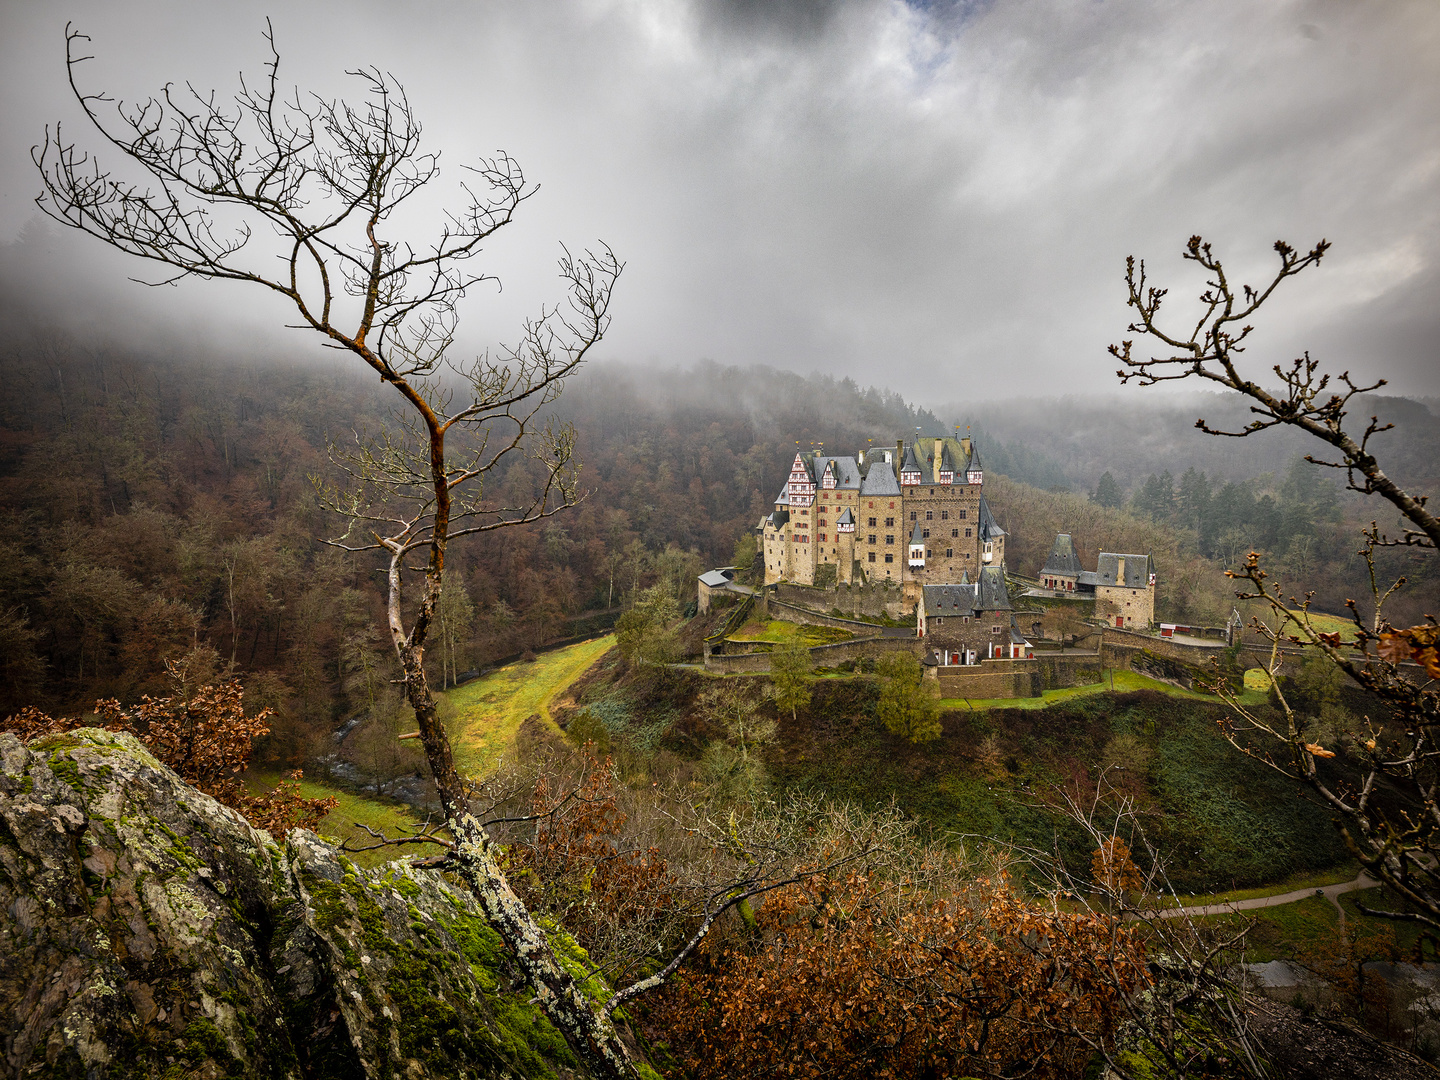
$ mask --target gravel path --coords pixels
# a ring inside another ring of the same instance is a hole
[[[1185,914],[1197,916],[1211,916],[1284,905],[1316,896],[1321,894],[1334,905],[1343,924],[1345,915],[1337,897],[1345,893],[1374,887],[1380,883],[1363,872],[1352,881],[1335,884],[1318,889],[1311,888],[1218,904],[1193,906],[1170,909],[1154,913],[1160,917],[1173,918]]]

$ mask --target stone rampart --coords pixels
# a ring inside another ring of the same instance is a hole
[[[770,588],[773,596],[783,602],[796,605],[813,612],[827,612],[838,610],[852,616],[897,617],[902,603],[902,590],[898,584],[840,584],[829,587],[806,586],[788,582],[779,582]]]
[[[1095,684],[1103,680],[1103,667],[1100,653],[1096,651],[1070,650],[1063,652],[1036,653],[1033,659],[1037,662],[1042,690],[1061,689]]]
[[[1205,645],[1183,642],[1128,630],[1108,626],[1103,628],[1101,652],[1106,658],[1106,666],[1128,666],[1128,660],[1142,650],[1157,656],[1195,666],[1208,666],[1213,658],[1220,656],[1226,648],[1224,641]],[[1124,657],[1127,662],[1119,662],[1120,657]],[[1118,659],[1111,660],[1112,655]]]
[[[882,628],[876,624],[826,614],[771,596],[766,604],[770,618],[796,622],[802,624],[826,626],[850,630],[857,633],[878,634]]]
[[[873,637],[811,647],[809,651],[812,665],[816,667],[835,667],[841,664],[891,651],[912,651],[918,654],[920,646],[919,640],[904,638],[883,638]],[[770,649],[730,653],[729,649],[733,644],[748,645],[763,643],[727,643],[725,652],[711,651],[704,659],[706,671],[722,674],[745,672],[754,673],[767,673],[770,669]]]
[[[937,679],[943,698],[986,699],[1035,697],[1040,695],[1040,671],[1030,660],[1018,663],[1032,665],[1024,669],[1014,666],[997,668],[991,665],[1014,664],[1006,661],[984,661],[975,665],[938,669]]]

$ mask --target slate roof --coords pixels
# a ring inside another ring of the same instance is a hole
[[[788,476],[780,494],[773,501],[777,504],[788,504],[789,496],[789,483]]]
[[[981,569],[978,585],[980,610],[987,611],[1012,610],[1005,584],[1004,569],[999,566],[986,566]]]
[[[968,616],[976,614],[978,585],[961,584],[926,585],[922,587],[922,602],[926,618],[941,616]]]
[[[1070,534],[1059,533],[1056,538],[1040,574],[1054,574],[1075,577],[1082,571],[1079,557]]]
[[[1114,586],[1119,585],[1130,588],[1143,589],[1148,587],[1151,557],[1144,555],[1101,552],[1098,557],[1096,577],[1096,585]],[[1124,582],[1117,581],[1120,560],[1124,559]]]
[[[1094,571],[1082,571],[1077,575],[1077,585],[1082,586],[1087,586],[1093,589],[1098,581],[1098,574]]]
[[[913,443],[906,445],[902,460],[901,469],[902,472],[909,471],[919,472],[923,474],[924,470],[921,467],[915,452],[915,448]]]
[[[948,441],[943,444],[941,460],[941,471],[957,472],[961,471],[957,466]]]
[[[712,588],[724,587],[730,583],[733,572],[728,572],[716,569],[709,571],[699,577],[701,583]]]
[[[1006,535],[1005,531],[1000,527],[992,514],[984,497],[982,496],[979,503],[979,534],[982,540],[992,540]]]
[[[789,511],[785,509],[777,509],[768,516],[765,520],[773,527],[777,530],[781,529],[789,520]]]
[[[1012,644],[1025,645],[1030,645],[1029,641],[1022,635],[1012,622],[1009,632],[1009,639]]]
[[[814,473],[823,481],[824,471],[827,465],[833,466],[836,477],[836,488],[846,490],[858,489],[861,485],[860,468],[854,456],[827,457],[816,456]]]
[[[914,546],[924,546],[924,540],[921,523],[918,520],[913,528],[910,540],[910,544]]]
[[[875,460],[869,463],[865,477],[860,488],[860,496],[897,496],[901,494],[898,481],[891,465],[880,455],[876,455]]]
[[[978,444],[972,441],[971,445],[970,460],[967,467],[967,471],[979,470],[983,471],[978,450]]]
[[[922,586],[922,601],[927,619],[934,616],[971,615],[989,611],[1009,611],[1011,607],[1006,590],[1003,570],[999,567],[986,567],[981,570],[980,581],[974,584],[967,583],[928,585]]]
[[[846,507],[839,516],[836,522],[837,526],[854,525],[855,519],[850,508]]]

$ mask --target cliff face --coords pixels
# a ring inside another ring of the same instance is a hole
[[[234,812],[191,788],[129,735],[84,729],[25,745],[7,733],[0,737],[0,1075],[104,1078],[131,1077],[533,1077],[569,1074],[575,1063],[562,1039],[529,1000],[498,938],[438,876],[402,865],[366,872],[312,834],[296,830],[280,845]],[[556,933],[551,941],[569,966],[585,959],[568,938]]]

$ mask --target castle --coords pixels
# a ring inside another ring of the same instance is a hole
[[[782,581],[811,585],[892,582],[901,587],[905,608],[912,609],[921,602],[924,586],[978,580],[983,567],[1003,568],[1005,536],[983,497],[984,475],[979,453],[969,438],[921,437],[912,443],[865,450],[854,456],[795,455],[787,482],[775,500],[773,512],[759,522],[766,584]]]

